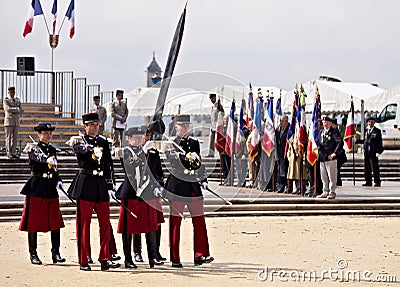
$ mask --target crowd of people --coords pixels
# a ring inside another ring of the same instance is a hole
[[[161,236],[161,225],[164,221],[161,201],[168,203],[170,212],[169,223],[169,242],[171,267],[183,268],[180,258],[180,228],[185,205],[192,218],[194,242],[193,250],[194,266],[212,262],[204,213],[204,203],[202,189],[209,189],[206,172],[200,156],[200,145],[198,140],[190,136],[190,115],[175,115],[171,125],[175,131],[175,136],[166,143],[168,147],[164,152],[170,164],[170,174],[165,181],[159,152],[151,138],[151,132],[147,126],[127,126],[128,109],[121,90],[117,90],[116,97],[110,107],[113,124],[112,148],[102,134],[107,113],[105,108],[99,105],[100,97],[93,96],[94,106],[82,118],[85,134],[74,136],[67,142],[72,148],[77,158],[78,172],[66,192],[58,170],[57,149],[51,145],[52,133],[56,128],[49,122],[41,122],[34,127],[39,141],[27,144],[24,152],[28,154],[31,176],[20,193],[26,196],[19,230],[28,232],[28,244],[31,263],[37,265],[43,264],[37,252],[37,232],[51,232],[51,251],[53,263],[62,263],[67,260],[60,255],[60,231],[64,224],[60,210],[58,188],[76,205],[76,233],[79,269],[90,272],[93,263],[90,240],[90,229],[93,210],[98,215],[100,248],[98,258],[102,270],[120,267],[116,241],[110,218],[110,200],[115,200],[120,206],[120,210],[117,231],[121,235],[125,268],[137,268],[135,262],[143,262],[141,234],[145,233],[149,268],[164,264],[166,259],[160,254]],[[221,152],[222,184],[232,184],[228,179],[234,170],[229,167],[235,156],[237,187],[249,187],[281,193],[301,194],[331,199],[336,199],[336,187],[341,185],[340,168],[347,159],[343,147],[343,139],[338,129],[336,120],[326,116],[318,119],[318,135],[320,142],[316,164],[305,161],[306,146],[301,146],[294,133],[289,137],[289,120],[287,115],[282,115],[274,132],[274,152],[267,157],[259,139],[257,154],[252,154],[249,147],[252,143],[251,132],[246,126],[237,125],[234,130],[241,133],[245,141],[238,142],[235,155]],[[357,142],[364,145],[366,186],[372,186],[372,171],[374,176],[374,186],[381,185],[378,158],[383,151],[381,131],[374,126],[375,118],[368,118],[364,139]],[[10,86],[8,97],[3,100],[7,117],[17,117],[23,112],[20,101],[15,96],[15,87]],[[118,188],[115,183],[112,155],[119,157],[124,168],[125,179]],[[209,98],[213,104],[212,113],[214,125],[218,120],[222,107],[215,99],[216,95],[212,94]],[[216,127],[211,126],[212,147],[207,155],[212,157],[217,150]],[[15,157],[12,136],[6,139],[9,158]],[[11,124],[8,120],[7,127],[18,132],[19,119]],[[272,166],[270,174],[266,173],[268,163]],[[225,132],[228,120],[225,115]]]
[[[301,143],[296,133],[288,134],[290,126],[288,115],[284,114],[279,117],[279,123],[274,131],[274,150],[268,157],[262,146],[262,128],[255,149],[251,147],[253,135],[246,126],[239,129],[245,139],[245,144],[239,142],[234,156],[236,168],[231,169],[232,155],[227,154],[226,149],[219,149],[218,153],[221,163],[221,185],[232,185],[229,179],[232,172],[237,182],[234,186],[254,188],[281,193],[301,194],[312,197],[317,195],[319,198],[336,199],[336,186],[342,186],[341,168],[347,160],[343,137],[340,133],[336,118],[325,116],[318,117],[318,136],[320,144],[318,150],[318,159],[312,164],[307,159],[307,142],[300,148]],[[371,117],[366,119],[367,125],[364,135],[364,140],[357,140],[356,143],[363,143],[365,169],[364,173],[365,179],[363,186],[372,186],[372,172],[374,176],[374,186],[379,187],[381,183],[380,176],[378,158],[383,151],[381,130],[374,126],[375,119]],[[211,111],[212,124],[216,122],[217,115],[221,110],[218,106],[215,94],[210,94],[210,100],[213,105]],[[209,156],[214,156],[216,141],[211,139],[215,134],[216,127],[212,125],[210,135]],[[224,115],[224,127],[223,133],[225,137],[227,132],[228,115]],[[239,120],[235,118],[237,127],[241,126]],[[257,100],[263,99],[261,95]],[[249,182],[245,183],[248,177]]]

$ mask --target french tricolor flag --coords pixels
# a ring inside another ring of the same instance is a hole
[[[234,131],[235,127],[234,115],[235,113],[236,108],[235,106],[235,102],[233,99],[231,107],[230,114],[227,127],[226,136],[225,150],[228,155],[230,156],[234,155],[234,149],[233,140],[235,137]]]
[[[53,16],[53,35],[55,35],[56,22],[57,16],[57,0],[54,0],[52,10],[51,14],[52,12]]]
[[[70,30],[70,37],[71,39],[74,35],[75,30],[74,29],[75,18],[74,13],[74,0],[71,0],[71,1],[65,16],[66,16],[71,23]]]
[[[32,32],[34,16],[41,15],[43,15],[43,11],[39,0],[32,0],[30,9],[29,10],[28,19],[26,22],[25,27],[23,33],[23,37]]]

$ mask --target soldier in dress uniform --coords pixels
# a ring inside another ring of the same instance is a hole
[[[161,161],[159,152],[154,145],[154,143],[151,139],[151,134],[150,130],[146,126],[146,130],[144,150],[146,150],[147,161],[151,174],[161,187],[164,187],[164,174]],[[166,259],[160,253],[161,232],[162,228],[161,229],[161,224],[165,222],[163,213],[162,209],[161,198],[156,201],[156,207],[158,228],[156,234],[157,243],[156,250],[156,254],[157,252],[156,258],[161,261],[165,261]]]
[[[113,133],[112,138],[113,136],[113,148],[120,147],[124,147],[124,132],[128,115],[128,110],[126,101],[123,100],[123,96],[124,92],[123,90],[116,90],[116,99],[112,102],[110,107],[112,120]]]
[[[168,197],[172,206],[175,208],[170,210],[170,259],[172,263],[172,267],[181,268],[183,267],[180,261],[179,247],[180,239],[180,227],[182,218],[178,216],[177,211],[182,213],[186,204],[191,215],[194,232],[194,265],[200,265],[211,262],[215,259],[210,256],[208,240],[204,214],[204,202],[201,187],[208,188],[204,165],[201,164],[200,151],[200,146],[198,140],[188,136],[190,127],[190,115],[179,115],[175,117],[176,123],[177,136],[174,140],[171,149],[166,151],[166,155],[171,163],[171,173],[167,180],[166,187],[169,192]]]
[[[72,146],[77,158],[80,169],[73,180],[68,191],[71,197],[76,199],[77,207],[76,222],[78,254],[79,259],[80,269],[84,271],[90,271],[91,267],[88,264],[88,251],[90,248],[90,226],[93,209],[96,213],[99,221],[100,237],[100,250],[98,259],[101,264],[101,271],[119,267],[120,265],[111,261],[110,243],[111,233],[109,198],[109,193],[113,192],[112,165],[112,160],[108,142],[106,138],[98,134],[99,126],[99,119],[97,113],[82,114],[82,118],[86,134],[72,137],[67,143]]]
[[[105,124],[105,123],[107,119],[107,113],[106,108],[101,105],[100,104],[100,96],[96,95],[94,96],[93,97],[93,105],[90,109],[91,114],[93,112],[94,112],[98,113],[99,117],[99,122],[100,126],[99,131],[99,135],[103,135]]]
[[[126,132],[129,143],[123,150],[122,161],[126,176],[116,193],[117,198],[121,199],[123,204],[136,214],[137,218],[133,217],[126,209],[121,206],[117,233],[122,233],[122,239],[125,258],[125,268],[137,268],[133,262],[131,250],[133,235],[136,234],[145,233],[148,257],[150,268],[164,263],[157,258],[157,251],[156,232],[158,228],[157,214],[156,209],[157,197],[161,195],[162,187],[153,177],[148,166],[146,157],[147,149],[143,146],[146,130],[146,128],[140,127],[131,127]]]
[[[50,144],[52,137],[52,132],[55,128],[49,123],[40,123],[33,129],[37,132],[39,139],[39,143],[29,143],[24,150],[29,156],[29,163],[31,171],[31,176],[20,193],[26,196],[21,220],[19,230],[28,232],[28,238],[30,258],[32,264],[40,265],[42,262],[39,258],[37,252],[37,232],[51,232],[51,240],[52,246],[51,250],[53,263],[65,262],[65,259],[60,256],[59,247],[60,249],[60,228],[64,228],[64,224],[59,205],[59,196],[56,188],[63,189],[63,185],[57,169],[57,161],[56,148]]]
[[[8,86],[8,96],[5,97],[3,101],[3,106],[5,113],[4,121],[5,133],[5,144],[7,155],[9,159],[14,158],[20,158],[16,153],[17,142],[20,123],[20,117],[23,112],[20,99],[17,97],[15,97],[15,86]]]

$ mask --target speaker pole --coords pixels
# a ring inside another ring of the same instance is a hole
[[[58,45],[59,39],[59,35],[51,35],[50,33],[49,38],[49,42],[51,49],[51,72],[54,72],[54,50]]]

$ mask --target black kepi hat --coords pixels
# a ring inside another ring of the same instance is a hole
[[[100,100],[100,96],[98,95],[94,95],[93,98],[93,100]]]
[[[185,124],[190,123],[190,115],[186,115],[182,114],[183,115],[177,115],[175,118],[175,123],[178,124]]]
[[[116,91],[116,95],[122,95],[123,97],[124,93],[124,90],[118,89]]]
[[[332,119],[328,116],[323,116],[322,119],[322,121],[327,121],[332,122]]]
[[[45,131],[54,131],[55,129],[55,127],[50,124],[52,123],[46,122],[39,122],[37,126],[33,128],[35,129],[34,130],[38,132]]]
[[[367,122],[371,120],[375,122],[376,122],[376,118],[372,116],[370,116],[366,118],[366,123],[369,123]]]
[[[98,113],[87,113],[82,115],[82,119],[84,124],[88,124],[92,122],[99,121],[99,118]]]
[[[134,127],[130,127],[125,133],[127,136],[138,135],[144,135],[147,130],[147,126],[138,126]]]

